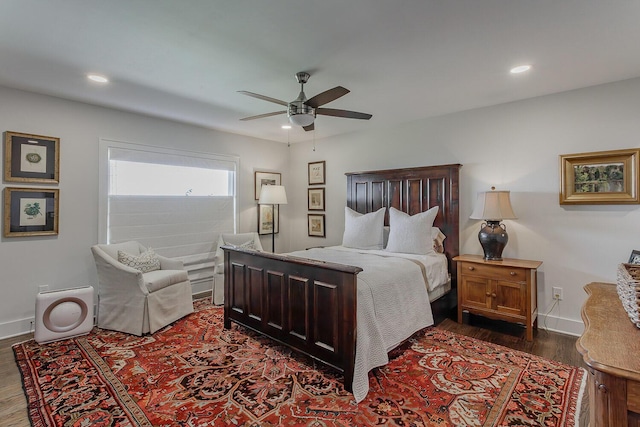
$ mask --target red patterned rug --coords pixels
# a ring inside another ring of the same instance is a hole
[[[12,347],[23,378],[32,426],[314,426],[572,426],[576,425],[585,375],[584,370],[434,328],[426,328],[392,353],[393,359],[387,366],[370,372],[370,393],[359,405],[341,386],[341,376],[302,357],[292,357],[290,351],[235,325],[229,332],[222,328],[222,310],[200,301],[194,313],[151,336],[137,337],[96,328],[87,336],[40,345],[31,340]]]

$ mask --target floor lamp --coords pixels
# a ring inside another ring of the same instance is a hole
[[[272,252],[276,253],[275,252],[275,228],[276,224],[275,213],[275,205],[287,204],[287,199],[285,190],[284,186],[280,185],[265,185],[261,187],[260,196],[258,203],[261,204],[272,205]]]

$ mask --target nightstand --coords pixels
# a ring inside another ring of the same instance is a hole
[[[500,261],[487,261],[480,255],[461,255],[452,259],[457,262],[458,292],[458,322],[463,323],[463,311],[495,319],[516,323],[523,323],[526,327],[526,341],[533,341],[533,330],[537,328],[537,269],[542,263],[541,261],[525,260],[505,258]]]

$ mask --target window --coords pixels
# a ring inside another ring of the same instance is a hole
[[[238,168],[238,159],[234,157],[167,149],[107,140],[100,140],[100,241],[108,243],[116,243],[129,240],[136,240],[162,255],[183,260],[196,291],[207,290],[213,275],[215,250],[219,234],[223,232],[236,232],[236,172]]]

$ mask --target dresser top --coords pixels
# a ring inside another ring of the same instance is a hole
[[[494,265],[510,267],[517,268],[522,268],[537,269],[542,263],[541,261],[527,260],[508,258],[504,258],[499,261],[491,261],[485,260],[482,255],[475,255],[463,254],[465,255],[460,255],[453,258],[453,261],[464,262],[470,262],[489,265]]]
[[[600,283],[594,282],[583,287],[589,296],[582,308],[582,317],[586,328],[576,343],[577,350],[581,353],[586,364],[594,369],[620,377],[640,381],[640,330],[632,323],[623,307],[616,290],[616,285],[612,283]]]

